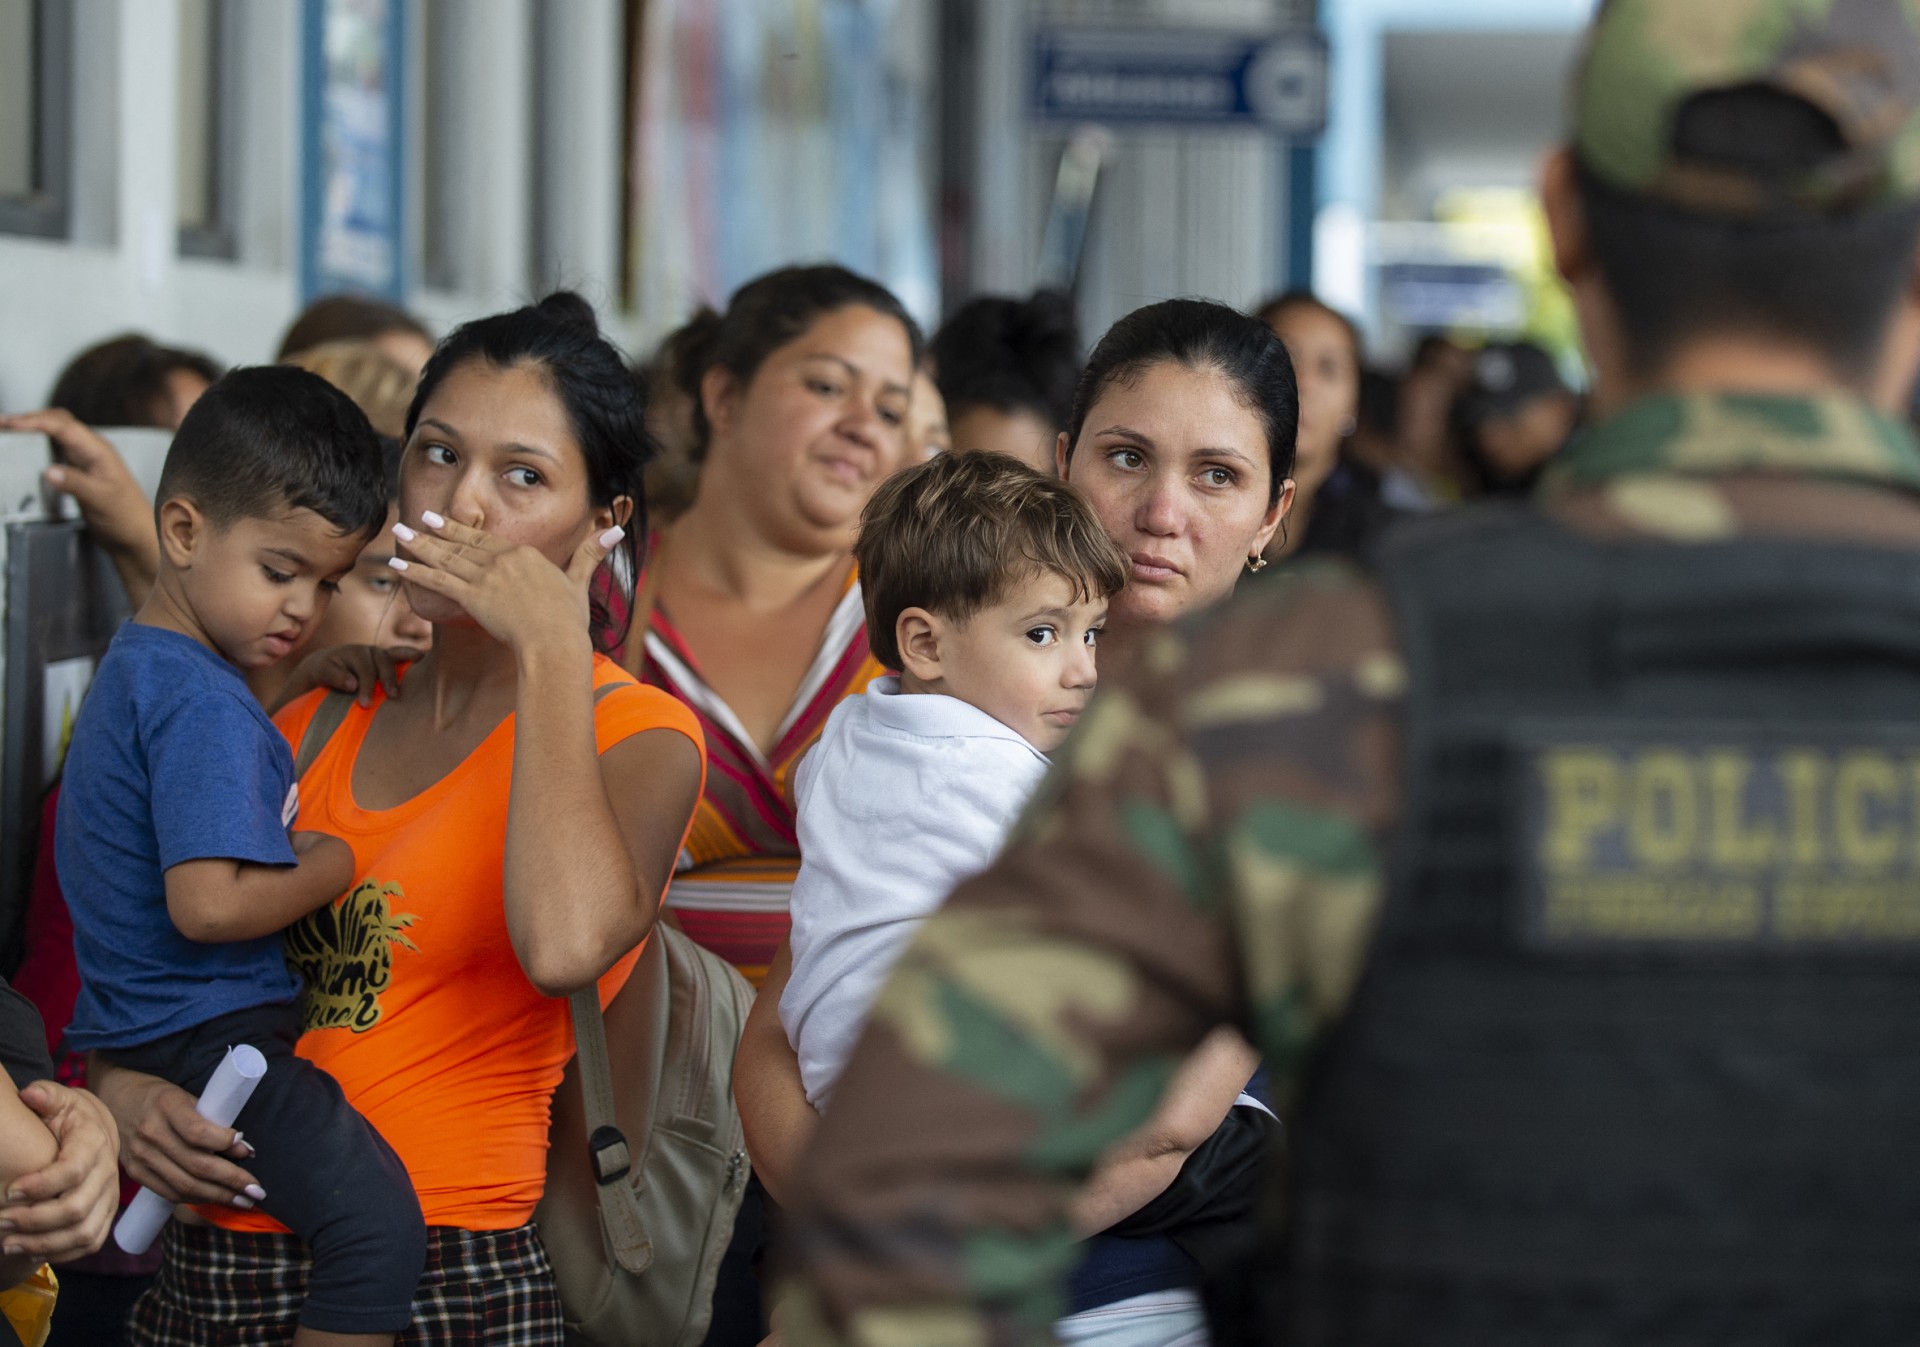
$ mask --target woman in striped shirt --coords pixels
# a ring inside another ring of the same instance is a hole
[[[922,340],[915,324],[889,291],[838,266],[781,269],[752,281],[734,295],[725,314],[682,343],[675,378],[693,402],[698,487],[691,507],[657,532],[628,612],[609,583],[596,596],[624,638],[617,658],[645,682],[668,690],[694,708],[710,747],[708,776],[667,901],[670,920],[758,984],[789,933],[789,893],[799,865],[792,776],[836,704],[885,672],[869,654],[861,593],[851,551],[860,514],[874,488],[906,462],[908,410]],[[752,1263],[762,1241],[762,1189],[751,1184],[716,1289],[708,1347],[748,1347],[761,1337],[762,1313]]]
[[[777,270],[743,286],[704,340],[683,351],[677,380],[694,400],[697,455],[704,459],[697,495],[686,512],[658,532],[630,613],[611,614],[626,626],[621,661],[645,682],[665,688],[694,707],[712,754],[707,785],[667,901],[674,921],[757,983],[788,932],[787,898],[798,864],[791,774],[837,702],[884,672],[869,656],[851,546],[861,510],[875,487],[905,462],[904,430],[921,335],[898,301],[885,288],[836,266]]]

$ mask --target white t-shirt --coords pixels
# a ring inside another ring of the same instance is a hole
[[[901,694],[897,678],[883,678],[839,704],[796,774],[797,825],[802,864],[792,891],[792,974],[780,1002],[781,1022],[797,1054],[809,1103],[822,1108],[857,1039],[873,1000],[919,925],[959,883],[986,868],[1049,766],[1046,758],[1018,733],[969,703],[938,694]]]

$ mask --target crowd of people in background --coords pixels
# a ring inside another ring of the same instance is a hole
[[[459,777],[473,802],[417,825],[482,846],[462,901],[494,910],[465,937],[493,949],[447,971],[491,1000],[502,1033],[529,1034],[533,1004],[500,997],[518,941],[501,925],[503,853],[525,784],[495,731],[551,695],[480,671],[512,668],[518,627],[421,591],[404,543],[433,507],[473,529],[506,530],[513,507],[466,486],[431,493],[421,482],[459,458],[510,457],[522,443],[559,460],[625,541],[587,583],[598,687],[623,669],[680,710],[626,710],[626,734],[662,725],[702,746],[701,762],[659,745],[601,761],[614,811],[604,825],[665,888],[664,918],[760,987],[734,1076],[754,1174],[713,1293],[709,1343],[757,1344],[771,1329],[761,1286],[778,1200],[825,1096],[803,1084],[805,1055],[779,1012],[793,992],[789,901],[806,865],[797,775],[839,708],[916,662],[870,627],[874,588],[855,558],[888,554],[860,520],[882,484],[920,465],[970,454],[1072,490],[1120,566],[1096,632],[1075,630],[1088,672],[1132,659],[1152,629],[1218,603],[1244,579],[1331,555],[1364,564],[1397,522],[1478,497],[1523,493],[1579,425],[1582,404],[1548,351],[1521,341],[1470,346],[1427,336],[1401,372],[1370,363],[1357,323],[1305,291],[1289,292],[1243,313],[1180,300],[1129,315],[1087,352],[1067,294],[975,298],[927,339],[886,289],[835,266],[788,268],[745,285],[722,310],[702,309],[629,368],[596,333],[592,313],[570,297],[467,325],[438,346],[422,323],[387,303],[341,294],[314,303],[287,331],[277,357],[345,392],[383,443],[387,519],[360,549],[296,652],[243,670],[247,689],[296,741],[321,691],[338,688],[358,703],[325,756],[306,771],[301,824],[357,838],[383,816]],[[1085,1195],[1076,1228],[1091,1242],[1060,1331],[1073,1342],[1204,1342],[1201,1285],[1226,1232],[1251,1220],[1251,1176],[1275,1126],[1253,1049],[1229,1032],[1194,1055],[1158,1116]],[[246,1209],[263,1200],[242,1139],[193,1116],[188,1094],[68,1039],[83,981],[56,854],[59,786],[46,799],[15,987],[39,1012],[57,1080],[106,1098],[120,1125],[127,1175],[174,1199]],[[56,448],[47,483],[73,498],[137,611],[166,571],[149,501],[99,429],[134,425],[177,431],[224,372],[212,357],[126,333],[76,355],[39,411],[6,416],[0,428],[43,432]],[[526,1321],[556,1331],[558,1310],[535,1241],[477,1250],[439,1232],[525,1229],[538,1195],[538,1166],[498,1181],[498,1144],[467,1154],[444,1143],[490,1074],[524,1068],[481,1058],[463,1089],[426,1076],[402,1097],[442,1090],[450,1113],[420,1123],[366,1099],[392,1096],[391,1065],[318,1037],[305,1046],[401,1151],[435,1234],[415,1320],[436,1323],[430,1289],[484,1273],[525,1298]],[[295,1323],[301,1298],[223,1292],[213,1268],[297,1266],[301,1250],[255,1216],[170,1228],[163,1255],[107,1248],[65,1261],[54,1343],[191,1340],[190,1323]],[[524,1097],[541,1114],[565,1051],[552,1039]],[[645,931],[616,921],[588,964],[606,963]],[[329,985],[325,957],[294,958],[310,1001]],[[447,621],[479,623],[481,643],[455,656]],[[986,863],[1000,834],[987,827],[974,857],[937,889]],[[457,1021],[422,1006],[421,1039]],[[615,522],[612,502],[645,505]],[[909,593],[896,607],[941,606]],[[578,820],[561,847],[579,854]]]
[[[1853,0],[1607,0],[1574,78],[1569,142],[1544,162],[1540,199],[1589,370],[1516,335],[1423,334],[1390,363],[1348,314],[1301,290],[1250,307],[1170,298],[1083,334],[1067,294],[972,298],[929,337],[883,284],[831,264],[759,275],[631,363],[569,291],[434,334],[391,305],[335,295],[296,320],[274,365],[239,368],[127,334],[76,356],[44,408],[0,417],[52,445],[47,485],[72,498],[133,613],[104,653],[40,824],[18,964],[0,1015],[0,1310],[28,1347],[77,1343],[783,1347],[1009,1344],[1913,1342],[1920,1312],[1911,1138],[1919,1121],[1914,715],[1920,691],[1920,443],[1907,423],[1920,358],[1920,8]],[[258,1040],[273,1083],[229,1127],[195,1105],[233,1039]],[[106,1244],[136,1185],[177,1207],[155,1254]],[[152,497],[117,453],[111,431],[140,424],[172,434]]]

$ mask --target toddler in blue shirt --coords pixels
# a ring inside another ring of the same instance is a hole
[[[351,848],[331,835],[288,832],[299,808],[291,749],[246,687],[243,673],[287,657],[317,625],[335,585],[388,514],[380,445],[365,417],[346,396],[317,376],[288,366],[236,369],[210,387],[182,422],[162,471],[157,518],[162,563],[151,595],[110,644],[72,731],[55,831],[58,875],[72,912],[82,987],[67,1036],[72,1045],[199,1093],[231,1044],[250,1043],[266,1055],[270,1068],[237,1121],[257,1152],[252,1165],[268,1194],[260,1206],[307,1242],[315,1262],[295,1341],[300,1347],[387,1338],[406,1327],[425,1256],[425,1224],[405,1167],[325,1072],[293,1054],[301,1023],[297,980],[283,960],[280,931],[346,891],[356,872]]]

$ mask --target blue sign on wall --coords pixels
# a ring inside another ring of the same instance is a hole
[[[300,272],[302,303],[335,291],[355,291],[405,301],[404,210],[404,6],[401,0],[306,0],[303,9]]]
[[[1328,49],[1324,36],[1311,28],[1274,34],[1186,28],[1120,28],[1062,26],[1037,29],[1034,42],[1032,108],[1037,121],[1261,130],[1301,140],[1319,135],[1326,125]]]

